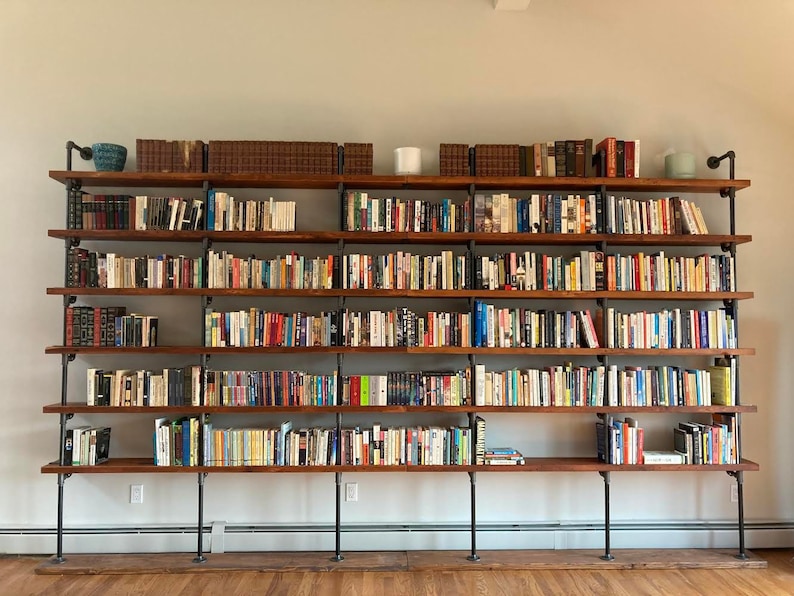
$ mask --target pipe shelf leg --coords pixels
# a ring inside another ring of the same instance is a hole
[[[605,512],[604,535],[604,553],[600,558],[606,561],[612,561],[615,557],[611,554],[610,535],[610,472],[599,472],[604,481],[604,496]]]

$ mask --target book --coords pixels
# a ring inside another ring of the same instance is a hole
[[[677,451],[644,451],[643,455],[644,459],[643,464],[685,464],[685,455]]]
[[[96,429],[95,452],[93,465],[98,465],[107,462],[109,458],[111,431],[111,427],[102,427]]]
[[[617,163],[617,139],[614,137],[606,137],[596,145],[596,151],[604,151],[605,161],[604,167],[597,172],[598,176],[607,177],[617,177],[618,168]]]

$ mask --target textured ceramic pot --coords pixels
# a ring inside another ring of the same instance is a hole
[[[127,148],[120,145],[109,143],[96,143],[92,145],[93,158],[95,165],[96,171],[123,171],[125,165],[127,154]]]

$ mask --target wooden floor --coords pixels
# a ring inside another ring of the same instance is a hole
[[[767,568],[687,569],[536,569],[528,570],[482,569],[459,571],[364,571],[348,570],[333,572],[271,572],[237,571],[233,572],[149,574],[140,572],[128,575],[97,574],[91,575],[42,575],[34,572],[47,558],[9,556],[0,558],[0,594],[13,596],[40,594],[76,595],[171,594],[220,594],[227,596],[242,594],[302,594],[309,595],[338,594],[387,596],[393,594],[439,595],[444,594],[518,595],[537,594],[605,594],[627,596],[662,594],[668,595],[755,594],[772,596],[794,594],[794,549],[753,551],[769,563]]]

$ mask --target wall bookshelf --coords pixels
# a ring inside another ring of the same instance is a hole
[[[568,472],[599,473],[604,480],[604,558],[610,559],[610,473],[615,472],[728,472],[739,484],[738,524],[739,538],[738,557],[745,557],[742,494],[743,472],[759,470],[758,464],[741,457],[740,415],[757,412],[756,406],[741,403],[738,390],[735,405],[619,406],[496,406],[492,405],[430,406],[397,405],[377,406],[338,405],[328,406],[220,406],[198,405],[162,406],[93,406],[76,400],[67,389],[69,363],[78,355],[195,355],[206,377],[207,357],[217,354],[331,354],[337,356],[336,374],[343,375],[345,354],[410,356],[420,369],[423,355],[466,356],[473,370],[478,357],[500,356],[591,358],[606,366],[610,357],[643,358],[693,357],[705,360],[714,357],[734,358],[755,354],[753,347],[717,348],[491,347],[444,346],[440,347],[409,346],[379,347],[338,345],[322,346],[211,347],[202,345],[159,345],[155,347],[106,347],[56,345],[45,347],[45,353],[60,355],[63,370],[60,402],[44,406],[43,413],[59,415],[61,451],[58,460],[41,466],[42,473],[58,475],[58,560],[65,560],[62,545],[64,526],[63,495],[65,480],[73,474],[198,474],[197,562],[203,561],[203,481],[208,473],[333,473],[336,485],[336,560],[341,560],[341,482],[343,473],[467,473],[471,483],[471,560],[476,560],[476,473]],[[242,414],[334,414],[338,432],[345,414],[459,414],[473,431],[477,415],[503,412],[529,414],[621,415],[634,413],[687,415],[730,414],[736,418],[738,457],[734,464],[611,464],[594,457],[526,457],[521,466],[453,465],[341,465],[291,466],[157,466],[152,457],[113,458],[97,466],[67,466],[63,447],[68,421],[76,414],[134,414],[194,416],[205,422],[207,415]],[[643,234],[574,234],[451,232],[375,232],[329,231],[264,232],[50,229],[47,236],[64,241],[66,252],[83,242],[180,243],[200,246],[206,260],[210,245],[229,243],[323,245],[341,256],[350,246],[409,245],[454,247],[474,253],[481,246],[508,246],[595,247],[606,254],[612,247],[666,248],[703,248],[726,251],[735,257],[736,246],[750,242],[752,236],[735,234],[734,193],[750,186],[750,180],[702,179],[687,180],[604,178],[486,177],[211,174],[161,174],[155,173],[50,171],[50,178],[66,186],[67,195],[88,188],[134,189],[139,188],[200,189],[206,202],[210,189],[292,189],[337,191],[340,212],[347,190],[452,191],[473,197],[476,193],[489,190],[608,193],[687,193],[730,196],[731,234],[675,235]],[[698,292],[654,291],[484,290],[470,288],[441,290],[367,289],[139,288],[49,287],[46,294],[62,297],[65,309],[80,297],[193,297],[201,302],[196,310],[197,326],[204,326],[203,315],[214,297],[335,299],[340,313],[347,298],[384,299],[434,299],[459,300],[463,309],[471,309],[473,300],[543,301],[587,301],[604,310],[611,301],[645,301],[663,306],[687,302],[721,302],[736,320],[740,301],[753,298],[753,292],[747,290]]]

